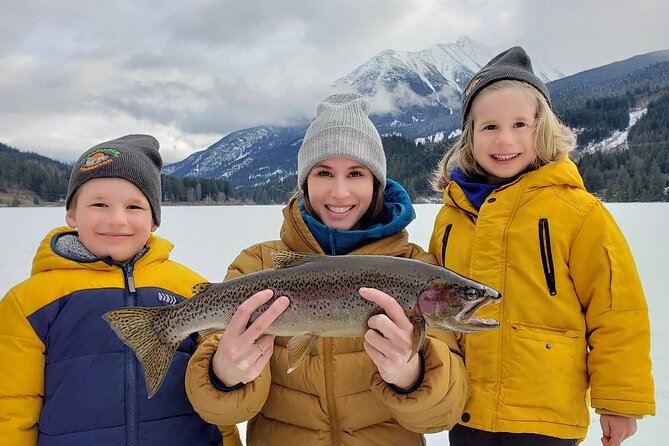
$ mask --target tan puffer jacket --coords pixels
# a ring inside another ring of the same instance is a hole
[[[287,374],[287,338],[276,337],[273,358],[260,376],[241,389],[225,393],[212,388],[208,375],[208,367],[221,335],[205,340],[192,357],[186,376],[187,392],[194,407],[206,421],[218,424],[235,424],[248,420],[247,441],[248,446],[269,445],[298,445],[302,446],[335,445],[424,445],[423,433],[438,432],[457,422],[469,394],[469,387],[463,362],[453,333],[440,330],[430,330],[422,352],[425,368],[424,380],[417,390],[408,394],[397,394],[382,380],[374,364],[364,350],[362,338],[321,338],[307,360],[291,374]],[[281,250],[323,253],[305,225],[294,199],[284,210],[284,221],[280,240],[257,244],[242,252],[229,268],[227,279],[272,267],[271,252]],[[417,246],[408,242],[407,231],[371,243],[356,250],[352,254],[370,254],[412,258],[435,264],[435,259]],[[239,440],[229,436],[227,445]]]

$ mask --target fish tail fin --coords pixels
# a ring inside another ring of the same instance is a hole
[[[157,307],[153,308],[129,307],[110,311],[102,316],[119,338],[134,351],[136,356],[142,367],[149,399],[155,394],[164,380],[173,356],[182,340],[177,339],[168,339],[156,329],[156,322],[163,318],[166,311],[170,311],[173,307]]]

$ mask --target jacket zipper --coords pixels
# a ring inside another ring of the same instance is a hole
[[[553,296],[557,295],[555,280],[555,274],[550,239],[549,223],[547,218],[541,218],[539,221],[539,239],[542,264],[546,282],[550,295]]]
[[[126,378],[126,398],[125,402],[126,420],[126,433],[128,446],[139,446],[138,426],[137,387],[137,377],[136,362],[134,353],[129,347],[125,346]],[[131,307],[136,306],[136,291],[133,273],[133,264],[131,263],[122,267],[125,275],[127,293],[126,298],[126,306]]]
[[[331,446],[340,446],[338,415],[335,397],[333,371],[333,338],[328,337],[324,339],[324,349],[323,353],[326,390],[326,395],[328,407],[328,411],[330,420],[331,438]]]
[[[441,266],[445,268],[446,268],[446,252],[448,241],[453,224],[449,223],[446,227],[445,230],[444,235],[442,239],[442,248],[441,252],[442,262]]]

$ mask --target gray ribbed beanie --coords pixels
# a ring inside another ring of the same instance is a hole
[[[160,225],[161,215],[161,177],[162,159],[159,152],[159,143],[154,137],[147,135],[128,135],[109,141],[98,144],[85,152],[74,165],[70,177],[66,202],[66,209],[70,208],[72,199],[77,189],[87,181],[98,178],[120,178],[131,182],[143,192],[149,203],[152,211],[153,221],[156,225]]]
[[[298,153],[298,185],[300,190],[304,190],[304,185],[309,172],[315,164],[328,158],[339,157],[351,159],[361,162],[368,168],[384,187],[386,182],[386,159],[379,133],[368,116],[370,109],[369,101],[364,97],[355,93],[330,95],[317,107],[317,116],[307,130],[301,147]]]
[[[471,79],[462,96],[462,126],[464,127],[472,102],[475,96],[486,87],[495,82],[502,80],[517,80],[527,83],[537,89],[546,99],[550,106],[550,95],[548,89],[541,79],[536,76],[533,71],[531,61],[524,49],[518,46],[515,46],[497,55],[489,62]]]

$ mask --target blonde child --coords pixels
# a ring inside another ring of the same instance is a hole
[[[413,328],[405,313],[393,297],[374,289],[360,289],[361,295],[383,307],[387,313],[373,316],[367,321],[370,328],[363,338],[320,338],[310,357],[291,374],[287,374],[287,338],[260,335],[288,305],[287,297],[280,297],[249,326],[249,314],[273,296],[271,290],[256,294],[240,306],[224,333],[204,341],[191,359],[186,378],[187,391],[195,408],[206,420],[218,424],[234,424],[248,420],[247,445],[340,445],[365,446],[373,444],[417,446],[426,444],[422,433],[440,431],[456,422],[468,395],[468,385],[462,363],[453,333],[438,330],[430,331],[424,348],[410,360]],[[405,227],[416,217],[408,195],[399,184],[386,178],[386,161],[379,134],[368,117],[370,103],[358,94],[338,94],[327,98],[318,106],[318,115],[307,131],[298,155],[298,183],[300,190],[283,210],[284,220],[279,240],[259,243],[243,251],[229,268],[227,279],[273,267],[270,253],[285,250],[333,255],[375,254],[418,259],[434,263],[434,258],[409,241]]]
[[[501,329],[471,336],[464,335],[459,339],[473,391],[458,425],[450,433],[450,445],[572,445],[586,436],[589,423],[588,402],[599,412],[604,446],[617,446],[636,431],[636,419],[655,412],[653,380],[651,374],[649,321],[646,302],[631,253],[622,234],[606,208],[586,190],[576,166],[567,155],[575,146],[574,134],[553,114],[547,87],[532,71],[530,59],[522,48],[516,46],[496,56],[472,78],[462,97],[463,126],[460,138],[441,161],[432,184],[443,193],[444,204],[436,218],[429,249],[444,266],[500,290],[504,303],[482,309],[479,315],[501,320]]]
[[[162,306],[182,301],[193,286],[205,280],[184,266],[169,260],[172,243],[151,234],[161,223],[161,161],[158,142],[149,135],[129,135],[94,146],[84,153],[73,167],[66,202],[66,227],[56,228],[44,238],[33,261],[31,277],[10,290],[0,303],[0,444],[16,446],[107,445],[147,446],[156,445],[210,446],[222,444],[220,431],[200,418],[188,401],[184,387],[185,367],[195,346],[194,339],[184,341],[176,354],[163,387],[155,397],[148,399],[139,365],[133,352],[120,341],[101,316],[108,311],[125,306]]]

